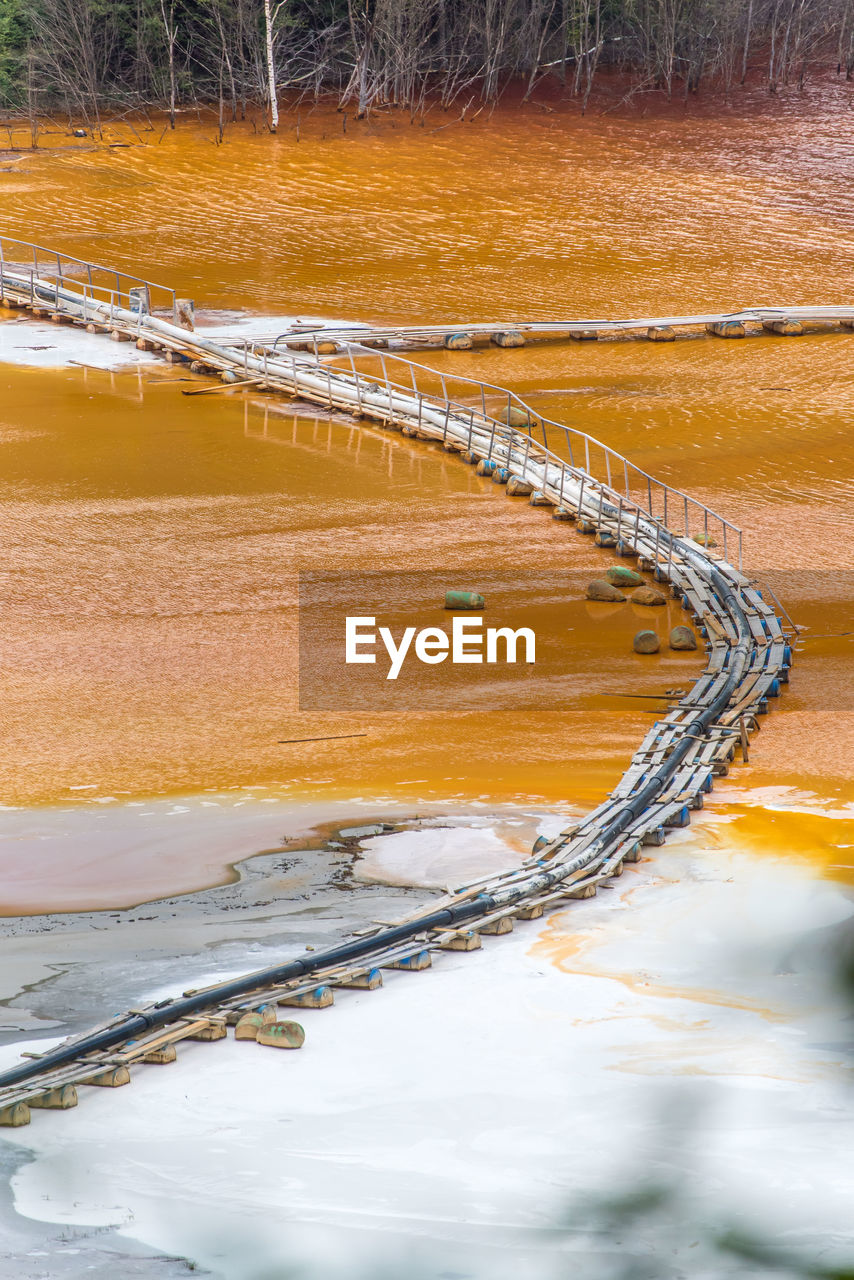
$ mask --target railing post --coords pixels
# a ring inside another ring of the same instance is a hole
[[[565,440],[569,457],[570,465],[574,466],[574,460],[572,446],[570,436],[570,432],[568,428],[564,427]]]
[[[349,343],[347,348],[351,366],[356,391],[357,405],[361,412],[362,407],[362,403],[361,380],[356,370],[352,346]]]

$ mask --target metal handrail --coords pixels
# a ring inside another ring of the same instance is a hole
[[[677,512],[684,516],[684,537],[692,537],[691,512],[697,512],[697,534],[701,528],[705,544],[710,542],[710,522],[722,532],[724,560],[728,560],[730,535],[738,541],[738,568],[742,569],[743,541],[741,529],[702,502],[647,473],[625,457],[588,434],[538,416],[521,398],[505,389],[460,375],[458,380],[479,388],[484,406],[486,390],[508,397],[508,407],[515,403],[528,415],[529,433],[524,437],[529,453],[523,460],[513,457],[513,449],[521,433],[489,415],[483,408],[479,414],[467,403],[454,399],[448,392],[449,377],[442,372],[388,352],[378,351],[355,344],[346,344],[353,377],[346,380],[357,388],[367,382],[386,393],[389,399],[389,415],[393,409],[393,394],[417,399],[419,423],[424,403],[446,415],[446,425],[451,411],[459,417],[470,416],[470,439],[476,425],[491,432],[486,458],[505,448],[508,458],[521,473],[530,472],[538,482],[540,478],[529,467],[531,449],[538,457],[538,466],[546,472],[550,464],[560,469],[562,495],[563,474],[566,470],[581,484],[596,483],[601,507],[606,495],[620,514],[626,505],[648,516],[658,528],[671,529]],[[267,359],[271,355],[276,365],[289,367],[296,387],[296,369],[305,369],[305,359],[274,348],[263,347],[265,373],[271,372]],[[531,433],[533,424],[550,426],[565,438],[570,456],[570,464],[549,446],[547,430],[542,445]],[[442,396],[419,390],[414,370],[420,370],[439,380],[442,387]],[[380,361],[382,376],[355,368],[355,355],[368,355]],[[391,379],[385,362],[390,359],[408,367],[410,384]],[[600,449],[605,459],[606,480],[595,477],[591,450]],[[575,464],[570,436],[583,443],[584,467]],[[639,503],[632,497],[631,475],[638,479],[637,488],[646,493],[646,503]],[[258,342],[246,339],[236,345],[258,351]],[[613,483],[615,473],[623,478],[625,489],[620,491]],[[661,495],[662,516],[656,515],[654,497]]]
[[[134,302],[134,290],[145,289],[150,308],[152,294],[163,294],[168,300],[168,305],[174,312],[176,296],[176,291],[168,286],[109,267],[98,264],[30,242],[7,236],[0,236],[0,297],[2,297],[2,275],[4,263],[18,269],[32,272],[36,277],[40,267],[49,263],[53,271],[55,265],[57,278],[64,283],[70,280],[76,287],[80,282],[62,269],[66,263],[84,270],[89,291],[93,298],[103,295],[111,295],[115,298]],[[27,250],[27,259],[32,258],[32,265],[10,258],[8,251],[12,247]],[[96,283],[96,274],[115,282],[115,288],[104,283]],[[121,287],[124,281],[127,287]]]
[[[364,383],[383,389],[388,397],[390,417],[394,417],[395,392],[413,402],[420,423],[425,403],[445,416],[445,436],[452,411],[458,419],[469,418],[469,447],[477,430],[490,433],[485,457],[501,456],[549,488],[549,466],[557,466],[562,500],[565,468],[579,483],[582,500],[585,481],[599,485],[600,508],[606,494],[616,504],[621,521],[624,502],[668,529],[677,510],[681,511],[685,538],[691,537],[691,514],[695,514],[697,539],[701,525],[705,544],[710,545],[709,520],[722,531],[724,559],[728,559],[728,533],[738,539],[738,568],[742,567],[742,531],[703,503],[651,475],[618,452],[587,433],[537,414],[522,398],[510,390],[463,375],[449,375],[392,353],[349,342],[344,345],[352,368],[347,387],[360,404]],[[149,282],[7,237],[0,237],[0,301],[6,281],[18,293],[29,284],[30,301],[51,301],[59,309],[64,301],[80,309],[80,318],[104,321],[103,308],[107,306],[111,323],[117,310],[126,312],[117,318],[125,324],[130,310],[141,333],[143,316],[149,309],[151,289],[163,289],[174,302],[175,292]],[[305,374],[307,361],[290,353],[245,339],[228,343],[229,350],[242,355],[245,368],[250,354],[262,357],[266,375],[271,355],[276,366],[290,365],[292,382],[298,387],[297,367]],[[26,247],[33,252],[33,267],[14,264],[18,276],[2,269],[7,260],[3,245]],[[480,409],[449,395],[448,383],[455,380],[479,391]],[[321,364],[314,333],[314,359],[307,364],[326,373],[328,407],[334,407],[333,381],[345,375]],[[57,263],[57,282],[36,278],[40,251]],[[487,410],[487,395],[507,400],[507,423],[502,423]],[[355,356],[368,356],[381,362],[382,376],[356,369]],[[390,359],[407,368],[411,386],[390,378],[387,363]],[[72,262],[87,269],[86,283],[63,275],[63,262]],[[421,389],[416,371],[439,381],[442,396]],[[527,436],[508,424],[514,404],[525,417]],[[115,278],[116,289],[94,283],[93,272],[102,271]],[[519,438],[526,439],[525,456],[521,460],[513,454]],[[554,450],[555,436],[565,444],[569,462]],[[604,461],[605,476],[597,475],[594,464]],[[638,502],[633,495],[633,488],[645,494],[646,502]],[[575,452],[583,453],[583,467],[576,463]],[[656,514],[656,499],[660,500],[662,516]],[[542,443],[534,437],[534,429],[542,433]],[[622,478],[622,489],[615,481],[615,475]],[[121,288],[123,279],[128,282],[127,292]]]
[[[470,419],[469,444],[476,426],[491,433],[485,457],[490,458],[504,446],[507,460],[529,479],[541,482],[542,477],[529,467],[531,449],[538,457],[537,464],[547,476],[549,465],[568,470],[583,488],[585,483],[596,483],[601,507],[606,495],[619,513],[627,503],[663,529],[673,530],[673,517],[682,513],[685,538],[697,537],[702,528],[703,542],[710,544],[710,522],[722,532],[724,560],[728,560],[730,535],[737,537],[739,570],[743,562],[743,531],[703,503],[642,470],[624,456],[588,434],[541,417],[512,391],[460,375],[451,375],[396,355],[352,343],[345,346],[350,362],[350,377],[339,368],[336,374],[355,390],[361,407],[360,384],[369,383],[387,395],[390,417],[394,416],[393,395],[417,400],[419,423],[424,403],[446,416],[446,433],[450,413]],[[508,398],[508,407],[515,403],[528,417],[527,452],[523,461],[513,457],[513,449],[521,433],[489,415],[483,407],[478,414],[471,405],[455,399],[448,393],[448,382],[455,378],[480,390],[482,407],[486,402],[486,390]],[[274,365],[289,368],[295,387],[300,386],[295,371],[306,369],[306,359],[247,338],[230,342],[230,347],[262,356],[265,375],[277,376],[277,369],[270,369],[270,356]],[[549,446],[547,426],[564,436],[570,456],[570,464]],[[442,396],[418,389],[416,369],[440,381]],[[356,369],[355,356],[367,355],[379,361],[383,372],[379,375]],[[391,379],[385,361],[394,360],[408,368],[410,384]],[[595,477],[591,450],[601,450],[605,463],[605,480]],[[570,437],[583,444],[584,467],[576,465]],[[646,494],[645,504],[634,500],[630,479],[632,475],[638,478],[637,488]],[[543,444],[533,438],[532,425],[543,426]],[[620,490],[613,483],[615,473],[622,476],[626,489]],[[662,516],[656,515],[654,497],[661,495]],[[331,406],[331,366],[321,366],[326,371]],[[320,358],[316,350],[310,366],[317,368]],[[696,512],[696,532],[692,535],[691,514]]]
[[[483,423],[490,426],[492,433],[488,458],[492,456],[495,437],[505,441],[514,438],[511,427],[485,411],[486,392],[507,399],[508,409],[515,406],[528,416],[530,443],[543,450],[543,456],[558,465],[565,465],[565,460],[550,446],[547,428],[562,436],[567,446],[571,468],[578,477],[583,472],[595,479],[591,449],[602,451],[606,473],[605,486],[615,500],[624,498],[656,520],[652,493],[657,489],[662,497],[664,526],[668,527],[668,496],[673,510],[673,499],[683,508],[685,537],[692,537],[689,510],[697,511],[702,527],[696,530],[707,544],[710,537],[709,520],[720,527],[724,543],[724,558],[727,559],[727,533],[738,540],[738,565],[741,570],[743,555],[743,537],[741,529],[701,501],[647,472],[622,454],[587,433],[537,414],[521,397],[505,388],[463,375],[447,375],[442,372],[392,353],[366,348],[357,343],[347,343],[346,347],[354,377],[370,381],[389,390],[393,388],[407,395],[415,394],[438,407],[450,406],[465,413],[470,413],[472,407],[447,395],[447,384],[452,378],[478,388],[481,394],[481,416]],[[441,380],[443,398],[419,390],[415,377],[416,369]],[[412,388],[390,379],[386,366],[386,360],[393,360],[409,368]],[[369,356],[379,360],[383,370],[382,378],[355,368],[355,354]],[[637,487],[647,492],[646,505],[633,500],[630,474],[640,482]],[[584,464],[583,469],[576,464],[572,446],[572,438],[583,448]],[[532,431],[535,424],[543,430],[543,444],[534,441]],[[624,488],[614,485],[614,473],[623,476]]]

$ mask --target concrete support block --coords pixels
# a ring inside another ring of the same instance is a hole
[[[179,326],[189,331],[194,331],[194,302],[190,299],[176,299],[174,306],[174,322]]]
[[[26,1103],[20,1102],[0,1109],[0,1127],[20,1127],[29,1124],[31,1119],[30,1108]]]
[[[450,936],[439,942],[439,946],[444,950],[461,951],[472,951],[481,948],[482,944],[479,934],[471,931],[465,931]]]
[[[334,1002],[334,994],[331,988],[327,986],[320,986],[314,990],[295,995],[280,997],[277,1002],[280,1007],[291,1007],[315,1009],[319,1009],[332,1006]]]
[[[566,897],[573,899],[583,899],[590,898],[596,895],[597,889],[597,885],[583,885],[573,890],[567,892]]]
[[[68,1084],[50,1090],[40,1096],[29,1099],[28,1105],[32,1108],[55,1109],[69,1109],[78,1105],[78,1094],[74,1085]]]
[[[177,1060],[177,1052],[174,1044],[167,1044],[160,1047],[152,1049],[139,1059],[140,1062],[155,1065],[167,1065],[173,1063]]]
[[[517,918],[523,920],[531,920],[541,918],[544,913],[545,908],[543,903],[531,903],[533,904],[518,908],[515,913]]]
[[[514,926],[514,922],[512,916],[504,916],[477,927],[477,931],[482,935],[494,936],[503,935],[512,932]]]
[[[211,1021],[208,1025],[201,1027],[190,1035],[185,1038],[188,1039],[208,1042],[222,1039],[227,1036],[227,1026],[224,1020]]]
[[[423,950],[411,956],[401,958],[384,964],[383,968],[394,970],[409,971],[419,971],[430,968],[432,964],[432,958],[428,950]]]
[[[125,1065],[109,1067],[82,1081],[87,1085],[112,1088],[124,1086],[130,1083],[130,1072]]]
[[[377,967],[340,983],[342,987],[360,990],[375,990],[379,988],[383,985],[382,973]]]

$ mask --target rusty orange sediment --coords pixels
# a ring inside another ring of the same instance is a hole
[[[285,763],[271,739],[299,734],[305,721],[283,699],[278,637],[287,626],[292,546],[321,557],[335,541],[334,512],[351,535],[341,563],[366,564],[376,553],[375,529],[440,564],[454,545],[473,576],[484,559],[555,554],[565,539],[534,511],[500,505],[471,473],[406,441],[353,440],[343,425],[212,397],[188,401],[135,375],[4,370],[4,456],[11,460],[1,518],[13,551],[11,610],[17,677],[6,690],[11,732],[0,768],[11,803],[79,803],[82,785],[119,800],[261,781],[284,798],[301,788],[341,797],[351,785],[378,795],[404,752],[418,761],[394,793],[412,800],[486,797],[558,805],[568,797],[589,804],[605,794],[648,721],[638,709],[621,709],[588,684],[591,667],[617,659],[628,637],[616,624],[572,619],[571,659],[584,701],[578,712],[508,723],[497,710],[464,727],[429,715],[408,726],[372,725],[374,750],[312,748]],[[503,313],[510,288],[519,308],[552,315],[570,292],[579,312],[604,315],[617,294],[631,310],[733,302],[732,292],[822,301],[816,252],[831,276],[841,268],[835,226],[845,219],[833,158],[841,123],[818,103],[810,121],[717,119],[658,122],[656,142],[641,121],[527,120],[500,113],[500,129],[447,130],[429,144],[423,132],[374,124],[359,135],[332,137],[333,116],[312,115],[318,148],[231,133],[230,146],[213,149],[202,126],[180,129],[157,147],[37,155],[5,178],[3,224],[88,255],[151,264],[148,236],[168,188],[171,226],[159,230],[159,270],[190,296],[274,313],[431,320],[461,312],[456,284],[465,272],[471,315]],[[806,644],[786,705],[766,721],[735,786],[788,786],[843,808],[854,796],[842,759],[854,745],[850,712],[827,699],[850,661],[844,582],[851,513],[835,497],[854,472],[839,336],[733,344],[710,341],[659,348],[628,342],[457,354],[490,380],[511,385],[545,413],[574,421],[719,507],[750,531],[748,555],[786,577],[785,600],[799,621],[828,639]],[[348,201],[366,168],[401,170],[399,211],[385,222]],[[319,443],[344,466],[323,472],[309,501],[277,500],[293,479],[271,454],[306,457]],[[809,215],[796,207],[811,131],[826,139],[824,173]],[[767,203],[767,143],[783,130],[792,143],[793,174],[774,174],[778,203]],[[373,518],[354,520],[343,471],[351,465],[369,498]],[[179,546],[187,578],[186,600],[179,600],[159,551]],[[431,266],[430,291],[413,290],[403,244]],[[120,522],[130,535],[101,574],[104,531]],[[747,244],[724,233],[748,202],[757,212]],[[97,468],[92,443],[106,443],[117,410],[129,425]],[[622,159],[645,149],[657,176],[654,190]],[[217,555],[234,590],[225,613],[216,611]],[[596,572],[604,557],[585,542],[571,548],[578,566]],[[399,506],[372,481],[376,463],[401,485]],[[744,159],[737,180],[720,159],[723,134]],[[269,216],[287,204],[289,235],[270,241]],[[760,845],[785,848],[785,836],[770,819]],[[688,247],[713,242],[723,247],[711,265]],[[53,582],[38,565],[46,546],[55,554]],[[631,238],[618,231],[626,201],[633,211]],[[137,484],[127,466],[131,453],[145,461]],[[492,230],[474,238],[461,234],[471,221]],[[466,753],[467,767],[457,773],[445,763]],[[490,222],[495,190],[501,191],[502,213]],[[455,186],[466,193],[465,210],[448,194]],[[249,167],[243,186],[232,179],[237,165]],[[133,189],[135,226],[124,216]],[[547,187],[560,201],[534,200]]]

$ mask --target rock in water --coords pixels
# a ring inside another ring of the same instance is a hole
[[[589,584],[586,593],[586,598],[590,600],[609,602],[622,602],[626,600],[626,596],[621,593],[617,588],[607,581],[601,580],[595,580]]]
[[[658,652],[660,647],[659,639],[656,633],[650,630],[643,630],[635,634],[633,642],[633,648],[636,653],[643,654],[654,654]]]
[[[496,416],[501,421],[512,427],[516,427],[527,428],[531,423],[531,416],[526,410],[514,405],[512,405],[499,412]]]
[[[609,583],[616,587],[625,587],[629,588],[642,586],[644,582],[643,577],[636,571],[626,566],[617,565],[612,567],[607,570],[606,577]]]
[[[470,591],[450,590],[445,593],[444,608],[448,610],[481,610],[485,608],[485,599],[483,595]]]
[[[266,1025],[258,1031],[257,1040],[259,1044],[286,1049],[298,1049],[303,1045],[305,1038],[305,1033],[301,1024],[291,1021],[280,1021]]]
[[[255,1041],[261,1030],[277,1021],[277,1015],[274,1006],[270,1005],[261,1010],[248,1012],[242,1015],[236,1024],[234,1032],[234,1038],[239,1041],[246,1040]]]
[[[785,336],[801,336],[804,332],[803,325],[797,321],[789,318],[785,318],[762,322],[764,330]]]
[[[744,324],[739,321],[731,320],[710,323],[707,327],[707,331],[720,338],[744,338],[746,335],[746,330]]]
[[[649,606],[664,606],[667,602],[667,597],[662,593],[647,585],[643,585],[633,592],[631,598],[634,603]]]
[[[673,628],[670,633],[669,642],[669,647],[673,650],[697,650],[697,644],[696,638],[691,628],[685,625],[680,625]]]

